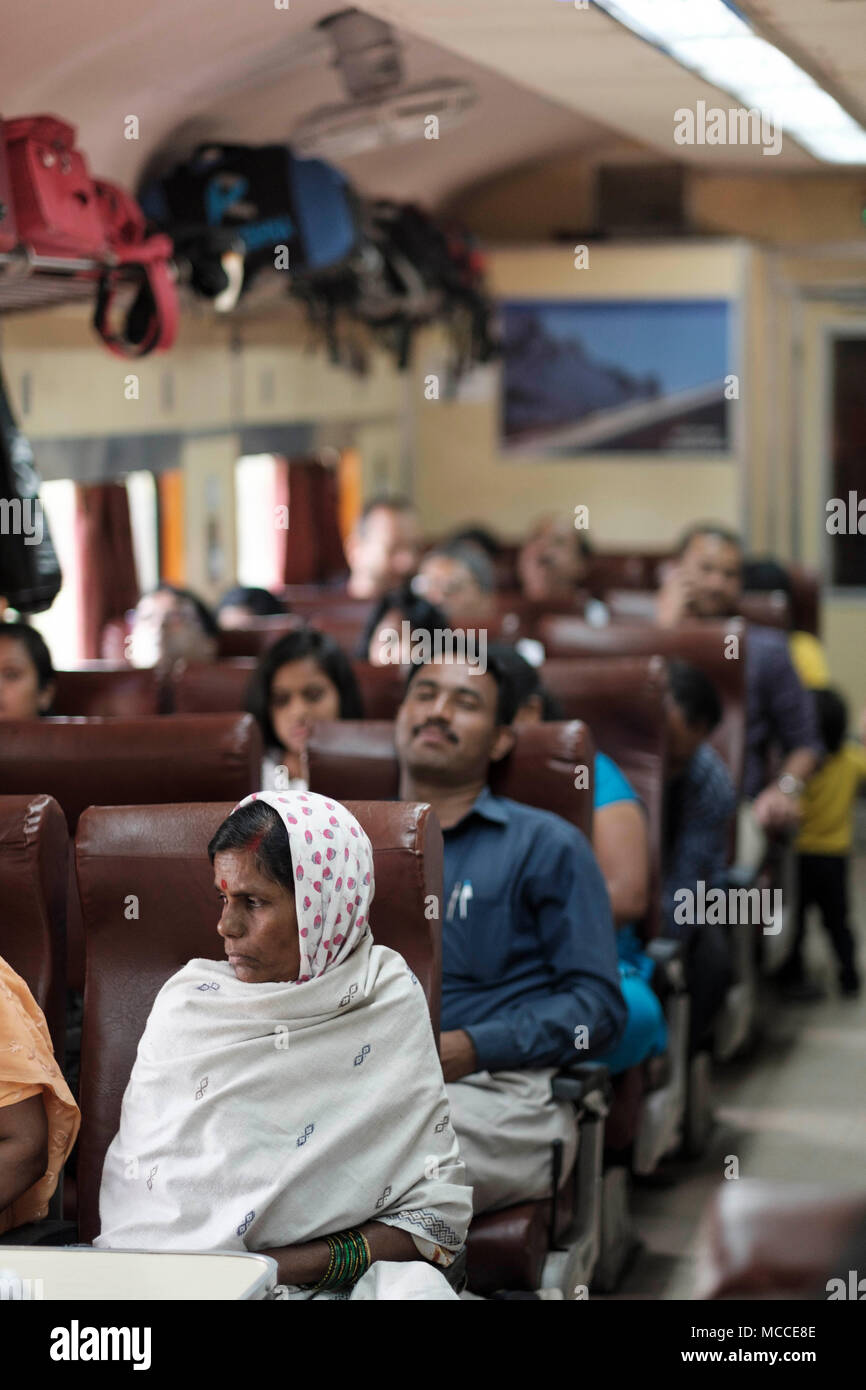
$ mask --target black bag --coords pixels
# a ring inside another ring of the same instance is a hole
[[[0,597],[6,598],[11,606],[23,614],[37,613],[49,609],[61,587],[62,576],[39,495],[39,482],[29,441],[17,428],[0,375]]]
[[[140,203],[149,217],[172,235],[177,255],[190,262],[192,286],[209,298],[221,292],[225,282],[218,265],[226,236],[240,244],[244,257],[244,289],[261,269],[275,266],[275,249],[286,246],[290,276],[326,273],[346,262],[356,248],[360,235],[357,200],[343,174],[320,160],[298,158],[287,145],[247,146],[212,143],[199,146],[189,160],[177,166],[168,176],[147,183],[140,193]]]

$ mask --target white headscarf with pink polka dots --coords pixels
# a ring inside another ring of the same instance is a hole
[[[315,793],[283,790],[254,792],[239,803],[235,810],[254,801],[264,801],[278,812],[288,833],[295,881],[295,897],[300,943],[300,965],[298,984],[317,977],[350,955],[369,931],[369,910],[374,894],[373,850],[368,837],[353,815],[339,802]]]

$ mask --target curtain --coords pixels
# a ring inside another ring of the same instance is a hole
[[[96,658],[102,654],[102,635],[106,625],[123,619],[124,615],[139,599],[127,491],[123,483],[77,484],[76,491],[76,549],[79,561],[80,617],[80,652],[85,659]]]
[[[338,493],[336,473],[315,460],[300,460],[286,463],[278,478],[278,502],[286,501],[289,506],[289,529],[283,533],[285,544],[282,570],[284,584],[321,583],[342,574],[346,568],[338,520]]]

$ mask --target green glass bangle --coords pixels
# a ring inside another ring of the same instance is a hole
[[[348,1264],[348,1251],[347,1246],[341,1236],[336,1236],[335,1240],[337,1251],[334,1272],[331,1287],[337,1289],[341,1287],[345,1281]]]
[[[349,1228],[344,1232],[326,1238],[329,1251],[329,1259],[325,1273],[317,1283],[302,1286],[312,1292],[336,1290],[352,1287],[369,1268],[372,1261],[369,1244],[361,1231]]]
[[[329,1250],[329,1258],[325,1273],[317,1283],[304,1287],[317,1291],[328,1287],[333,1271],[335,1256],[335,1244],[331,1238],[327,1238],[327,1242]]]

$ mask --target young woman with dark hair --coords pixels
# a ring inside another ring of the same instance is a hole
[[[40,633],[25,623],[0,623],[0,720],[36,718],[50,711],[55,689],[55,675],[50,652]]]
[[[311,629],[304,629],[281,637],[261,657],[248,691],[247,708],[256,718],[262,732],[265,754],[262,770],[262,787],[271,790],[303,790],[307,786],[305,752],[307,740],[316,723],[323,720],[363,718],[361,698],[349,658],[331,637]]]

